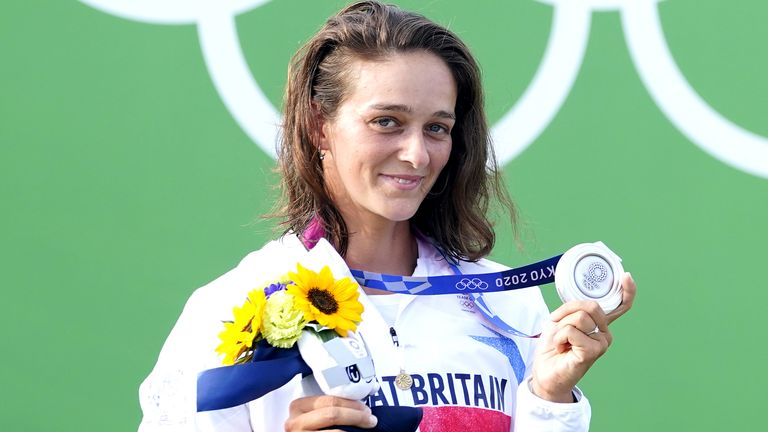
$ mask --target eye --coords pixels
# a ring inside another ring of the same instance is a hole
[[[447,134],[451,131],[444,125],[435,123],[427,126],[427,130],[429,133],[436,134]]]
[[[389,117],[381,117],[373,120],[372,123],[376,126],[383,128],[392,128],[397,126],[397,123],[393,118]]]

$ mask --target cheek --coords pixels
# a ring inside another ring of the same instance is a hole
[[[452,147],[450,143],[441,145],[434,155],[432,160],[435,162],[435,166],[438,172],[443,170],[442,169],[446,166],[451,154]]]
[[[336,181],[339,186],[351,193],[360,192],[364,184],[366,184],[371,176],[369,164],[365,161],[370,161],[370,156],[367,155],[358,148],[351,148],[347,147],[341,152],[336,154],[335,166],[337,178]]]
[[[363,138],[357,141],[357,145],[349,146],[344,149],[344,153],[340,155],[346,172],[354,174],[367,176],[381,168],[382,163],[386,161],[390,155],[385,144],[379,141],[371,140],[367,140]]]

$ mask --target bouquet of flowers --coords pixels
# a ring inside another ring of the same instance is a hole
[[[361,337],[356,331],[364,308],[359,301],[358,284],[350,278],[335,279],[329,267],[325,266],[317,273],[297,263],[297,270],[264,287],[250,291],[243,305],[233,308],[234,320],[224,322],[224,329],[219,335],[221,342],[215,351],[223,357],[223,366],[245,366],[282,356],[276,350],[293,350],[296,345],[301,359],[299,365],[304,364],[311,370],[318,385],[324,393],[352,399],[360,399],[378,390],[379,386],[371,358]],[[250,377],[259,378],[255,371]]]
[[[326,394],[358,400],[375,393],[379,388],[372,360],[364,341],[356,329],[362,318],[363,306],[359,300],[358,284],[348,277],[336,280],[329,267],[324,265],[318,273],[297,263],[297,269],[274,282],[249,292],[244,303],[233,308],[234,320],[224,322],[224,330],[218,335],[221,342],[215,351],[223,357],[223,367],[203,371],[198,377],[197,406],[199,412],[232,407],[254,400],[283,385],[298,374],[312,374],[320,389]],[[422,417],[422,410],[411,407],[388,406],[371,408],[380,420],[374,432],[392,430],[416,430]],[[340,426],[340,430],[359,430],[351,427]]]
[[[216,352],[224,356],[223,365],[231,365],[244,363],[252,359],[256,344],[263,339],[273,347],[284,348],[292,348],[300,338],[304,329],[308,327],[316,333],[321,334],[324,340],[334,336],[327,331],[332,331],[343,337],[356,330],[357,324],[361,321],[362,305],[359,301],[358,286],[351,278],[335,279],[329,267],[325,266],[317,273],[298,264],[296,273],[290,272],[278,281],[251,291],[242,306],[233,308],[234,320],[224,322],[224,330],[218,335],[222,343],[216,348]]]

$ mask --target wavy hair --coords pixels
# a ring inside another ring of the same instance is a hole
[[[480,70],[468,48],[454,33],[418,14],[374,1],[363,1],[348,6],[330,18],[324,25],[294,56],[290,63],[284,99],[284,118],[278,152],[283,197],[276,214],[286,232],[304,233],[312,224],[320,223],[328,239],[343,257],[347,251],[349,231],[324,182],[322,164],[317,144],[321,124],[319,118],[332,119],[351,88],[350,65],[357,60],[380,60],[398,53],[421,50],[433,53],[447,64],[457,85],[456,120],[452,133],[452,150],[447,164],[410,222],[413,226],[434,240],[444,253],[455,259],[476,260],[490,253],[495,241],[493,226],[488,217],[489,204],[494,196],[508,211],[514,228],[516,224],[516,210],[501,181],[492,147],[485,114]]]

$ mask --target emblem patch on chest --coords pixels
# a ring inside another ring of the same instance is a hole
[[[469,295],[465,294],[459,294],[456,296],[462,311],[473,313],[475,312],[475,305]]]

